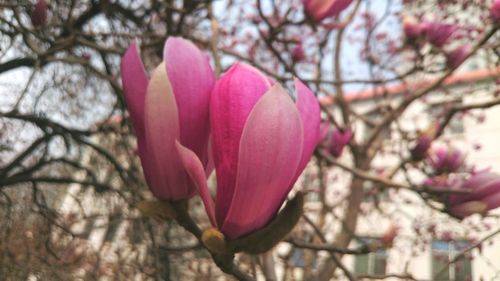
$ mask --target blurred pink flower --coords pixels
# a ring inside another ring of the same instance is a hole
[[[418,161],[423,160],[426,156],[428,151],[431,146],[434,137],[427,135],[424,134],[417,138],[415,145],[410,151],[411,156],[414,161]]]
[[[403,30],[405,35],[407,39],[412,40],[414,40],[423,35],[425,30],[421,24],[417,22],[413,19],[406,16],[403,20]]]
[[[449,147],[442,146],[437,148],[433,150],[430,157],[430,161],[436,175],[439,175],[445,173],[451,173],[455,172],[464,164],[465,156],[460,150]]]
[[[230,68],[215,84],[210,103],[210,120],[212,132],[212,146],[217,179],[217,191],[215,204],[210,196],[200,160],[193,152],[178,143],[178,148],[187,171],[196,183],[212,225],[220,230],[228,239],[235,239],[262,228],[273,218],[286,198],[294,183],[308,162],[319,140],[319,131],[320,113],[319,104],[313,93],[296,78],[295,85],[297,96],[295,104],[279,83],[273,84],[271,79],[249,65],[237,63]]]
[[[425,32],[428,42],[439,48],[443,47],[449,40],[458,28],[455,24],[448,24],[437,22],[424,22],[420,24],[422,29]]]
[[[304,50],[302,43],[299,43],[293,48],[291,53],[292,59],[293,61],[298,62],[304,60],[305,57]]]
[[[322,133],[323,145],[328,151],[331,155],[337,158],[341,156],[343,152],[345,146],[352,140],[353,136],[353,132],[349,128],[345,129],[341,128],[333,128],[328,124],[322,124]]]
[[[448,211],[454,216],[461,219],[475,213],[484,214],[490,210],[500,207],[500,175],[492,172],[486,172],[475,173],[456,187],[469,190],[473,193],[463,194],[454,194],[450,195],[447,204]]]
[[[447,67],[452,69],[456,68],[461,65],[471,52],[471,48],[469,44],[465,44],[446,54],[446,59]]]
[[[424,159],[427,155],[429,149],[430,149],[432,142],[436,136],[441,126],[439,122],[433,122],[427,129],[420,133],[419,137],[418,137],[414,146],[410,149],[410,153],[414,161],[420,161]]]
[[[45,24],[47,19],[47,15],[48,5],[46,1],[44,0],[38,0],[34,7],[34,8],[31,14],[31,21],[34,27],[35,26],[41,26]]]
[[[146,179],[151,190],[156,197],[163,199],[171,199],[176,200],[188,198],[195,194],[196,188],[190,180],[182,164],[176,148],[176,140],[194,152],[201,161],[205,168],[209,169],[208,145],[209,133],[209,103],[211,91],[215,82],[215,77],[206,56],[191,42],[177,37],[169,37],[165,44],[163,62],[153,71],[149,81],[145,72],[136,43],[132,43],[123,57],[121,64],[121,71],[124,95],[138,142],[138,152]]]
[[[306,14],[314,20],[314,21],[319,22],[328,17],[332,17],[337,15],[349,6],[354,0],[302,0]]]
[[[490,8],[490,13],[492,18],[495,22],[499,22],[500,20],[500,0],[494,0]]]

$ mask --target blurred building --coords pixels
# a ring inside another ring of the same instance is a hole
[[[500,212],[496,210],[483,219],[478,215],[472,215],[461,222],[436,210],[416,193],[406,190],[392,190],[375,192],[374,196],[366,196],[366,201],[362,205],[362,215],[358,223],[357,234],[361,238],[352,242],[350,248],[358,248],[364,245],[376,243],[393,224],[397,225],[400,229],[392,248],[383,249],[364,255],[350,255],[343,258],[344,262],[359,276],[385,276],[384,280],[448,280],[461,281],[500,280],[500,236],[489,239],[481,246],[458,257],[463,251],[491,233],[498,231]],[[441,88],[429,93],[423,100],[414,102],[406,111],[402,117],[398,127],[394,127],[387,131],[379,141],[381,150],[373,161],[372,170],[384,171],[384,169],[397,166],[400,160],[396,155],[398,151],[404,155],[408,148],[401,145],[408,134],[427,129],[438,118],[443,117],[451,106],[474,104],[493,99],[499,90],[497,80],[500,75],[500,67],[490,69],[485,69],[459,72],[446,79]],[[470,110],[456,115],[435,145],[450,145],[467,154],[466,166],[474,166],[476,170],[487,169],[500,173],[500,106],[483,109]],[[347,94],[347,100],[356,111],[372,121],[379,121],[382,114],[378,109],[398,104],[405,96],[437,80],[428,78],[412,84],[395,84]],[[355,137],[360,140],[372,129],[368,126],[354,124]],[[417,185],[424,180],[422,173],[409,171],[410,178]],[[334,104],[334,99],[322,99],[323,105],[328,106]],[[395,176],[395,180],[407,180],[402,173]],[[349,154],[338,160],[345,163],[349,163]]]

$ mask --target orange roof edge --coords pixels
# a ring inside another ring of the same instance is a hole
[[[405,84],[402,83],[393,85],[383,86],[379,86],[373,89],[369,89],[365,90],[346,93],[345,97],[348,102],[351,102],[365,100],[377,97],[383,95],[393,95],[400,94],[406,91],[410,91],[430,84],[436,81],[437,77],[432,79],[426,79],[418,82]],[[500,65],[499,67],[487,69],[482,69],[473,71],[456,73],[447,78],[442,85],[447,86],[476,81],[480,81],[497,77],[500,77]],[[334,97],[330,96],[320,98],[320,103],[325,106],[333,105],[334,101]]]

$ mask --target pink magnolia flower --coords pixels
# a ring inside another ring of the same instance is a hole
[[[431,164],[434,170],[437,175],[445,173],[452,173],[457,171],[464,163],[465,157],[461,151],[457,149],[446,147],[440,147],[433,150],[430,158]]]
[[[447,24],[439,22],[422,22],[421,27],[425,31],[428,42],[439,48],[443,47],[448,41],[454,33],[459,28],[453,24]]]
[[[471,46],[467,44],[465,44],[446,54],[446,61],[448,68],[454,69],[461,65],[465,60],[467,58],[471,51]]]
[[[440,125],[438,122],[434,122],[430,127],[420,134],[420,135],[417,139],[415,145],[411,148],[410,152],[411,156],[414,161],[420,161],[424,159],[427,155],[429,149],[430,149],[432,142],[434,139],[436,134],[440,127]]]
[[[495,173],[486,171],[474,174],[457,186],[457,187],[470,190],[473,193],[463,194],[451,194],[448,200],[448,211],[454,216],[458,218],[464,218],[472,214],[477,213],[483,214],[490,210],[500,207],[500,175]]]
[[[165,42],[163,62],[155,68],[149,80],[145,72],[136,43],[132,43],[122,59],[121,70],[124,94],[134,129],[137,136],[138,150],[146,180],[153,194],[158,198],[178,200],[188,198],[195,194],[196,189],[183,167],[174,142],[179,142],[194,152],[206,168],[208,167],[209,111],[209,103],[211,91],[215,82],[215,77],[206,56],[192,43],[181,38],[171,37]]]
[[[306,14],[314,20],[314,21],[319,22],[328,17],[332,17],[337,15],[349,6],[354,0],[302,0]]]
[[[320,118],[319,103],[310,90],[296,78],[295,85],[297,96],[295,104],[279,83],[275,83],[256,69],[248,65],[236,63],[217,81],[212,94],[210,108],[210,118],[212,133],[212,146],[217,179],[217,192],[214,204],[208,190],[201,163],[193,152],[179,144],[178,148],[186,168],[197,185],[212,225],[217,228],[227,237],[234,239],[248,234],[265,226],[275,215],[286,198],[294,183],[308,162],[319,140],[319,126]]]
[[[425,158],[429,149],[431,146],[433,140],[433,136],[426,135],[424,134],[418,138],[414,147],[410,150],[410,154],[411,154],[413,160],[418,161],[419,161]]]
[[[345,129],[341,128],[335,128],[331,131],[329,127],[323,129],[323,137],[324,141],[323,144],[331,155],[337,158],[341,156],[343,152],[345,146],[351,141],[353,136],[353,132],[349,128]]]
[[[304,49],[302,43],[298,43],[292,50],[291,55],[293,61],[298,62],[304,60],[305,56]]]
[[[492,18],[494,22],[499,22],[500,20],[500,0],[494,0],[490,8],[490,13]]]
[[[39,26],[44,25],[47,19],[47,15],[48,5],[46,1],[44,0],[38,0],[36,4],[35,5],[30,17],[32,22],[33,26]]]
[[[410,40],[414,40],[423,35],[425,30],[424,31],[424,27],[413,19],[406,16],[403,20],[403,30],[406,37]]]

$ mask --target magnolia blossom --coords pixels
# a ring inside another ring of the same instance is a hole
[[[425,32],[428,42],[439,48],[443,47],[448,41],[454,33],[458,28],[455,24],[447,24],[439,22],[422,22],[421,27]]]
[[[48,5],[46,1],[44,0],[38,0],[36,4],[35,5],[30,18],[33,25],[34,26],[39,26],[44,25],[47,19],[47,15]]]
[[[494,22],[499,22],[500,20],[500,0],[494,0],[490,8],[490,13],[492,18]]]
[[[440,126],[439,122],[434,122],[430,127],[420,134],[420,135],[417,139],[415,145],[411,148],[410,152],[411,156],[414,161],[420,161],[424,159],[427,155],[428,151],[429,150],[438,130],[439,130]]]
[[[248,65],[236,63],[217,81],[212,94],[210,108],[210,120],[212,132],[212,144],[217,180],[217,192],[214,204],[208,190],[201,162],[192,151],[178,143],[178,148],[188,172],[196,183],[212,225],[217,228],[229,239],[235,239],[262,228],[273,218],[286,198],[294,183],[308,162],[319,140],[319,129],[320,115],[319,104],[311,91],[299,80],[295,79],[296,101],[295,104],[280,84],[274,82],[256,69]]]
[[[193,151],[200,160],[203,167],[209,169],[208,145],[209,131],[209,104],[211,91],[215,82],[215,77],[206,56],[192,43],[181,38],[170,37],[165,44],[163,62],[154,69],[149,80],[146,74],[138,50],[136,43],[132,43],[122,59],[121,68],[124,94],[134,129],[137,136],[138,150],[146,180],[153,194],[158,198],[176,200],[188,198],[195,194],[196,189],[183,167],[175,145],[176,141]]]
[[[421,23],[416,22],[415,20],[409,17],[405,17],[403,20],[403,30],[406,37],[407,38],[411,40],[414,40],[423,35],[425,30]]]
[[[431,164],[434,170],[437,175],[445,173],[451,173],[455,172],[463,165],[465,158],[463,154],[460,150],[449,147],[443,147],[439,147],[433,150],[430,158]]]
[[[462,64],[471,52],[471,46],[467,44],[465,44],[446,54],[446,62],[448,67],[452,69],[456,68]]]
[[[302,43],[298,43],[292,50],[291,55],[293,61],[298,62],[304,60],[305,56],[304,49]]]
[[[471,191],[471,193],[461,194],[456,193],[449,196],[447,204],[448,211],[454,216],[458,218],[463,218],[475,213],[479,213],[483,214],[490,210],[500,207],[500,175],[495,173],[486,171],[475,174],[471,176],[466,180],[459,184],[457,187]]]
[[[427,154],[428,151],[431,146],[433,139],[431,136],[425,135],[423,135],[418,138],[414,147],[410,150],[410,154],[411,154],[413,160],[418,161],[424,159]]]
[[[353,132],[349,128],[345,129],[341,128],[336,128],[330,129],[332,128],[328,125],[322,127],[322,134],[323,144],[331,155],[337,158],[341,156],[343,152],[345,146],[351,141],[353,136]]]
[[[306,14],[314,20],[314,21],[319,22],[328,17],[332,17],[337,15],[349,6],[354,0],[302,0]]]

